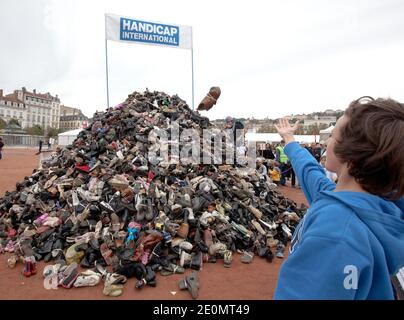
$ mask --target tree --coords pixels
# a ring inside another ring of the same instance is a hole
[[[275,133],[277,132],[276,128],[273,125],[267,124],[263,125],[256,131],[259,133]]]
[[[319,128],[317,124],[311,124],[313,125],[309,125],[307,129],[307,134],[310,135],[319,135]]]
[[[329,127],[327,124],[321,123],[319,126],[319,130],[323,130]]]
[[[44,131],[42,127],[38,125],[36,125],[33,127],[27,128],[26,131],[29,135],[42,135],[40,136],[44,135]]]
[[[303,126],[304,125],[299,125],[295,132],[296,135],[303,135],[305,134],[305,130]]]
[[[48,138],[52,137],[56,137],[60,132],[61,134],[61,130],[60,129],[52,128],[48,128],[47,135],[46,135]]]
[[[9,125],[14,124],[20,126],[20,124],[17,119],[13,118],[9,120],[8,124],[11,124]]]
[[[5,129],[5,128],[7,124],[4,120],[0,118],[0,130]]]

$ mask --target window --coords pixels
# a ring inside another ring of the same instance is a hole
[[[23,115],[21,111],[20,114],[20,118],[23,118]]]

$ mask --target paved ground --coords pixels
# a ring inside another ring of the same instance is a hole
[[[224,268],[222,259],[214,264],[205,264],[199,274],[201,285],[199,298],[209,300],[229,299],[234,300],[247,300],[252,299],[263,300],[272,299],[280,266],[283,260],[276,258],[271,264],[256,256],[250,265],[240,263],[240,255],[235,255],[231,268]],[[7,268],[6,263],[8,255],[0,255],[0,299],[27,299],[31,300],[38,299],[76,299],[80,300],[87,299],[111,299],[102,295],[102,284],[92,288],[74,288],[69,290],[61,288],[54,290],[46,290],[43,285],[42,271],[45,265],[43,262],[39,263],[37,275],[27,278],[21,275],[22,266],[18,265],[13,269]],[[0,197],[8,190],[14,190],[16,182],[21,181],[25,176],[30,175],[32,171],[38,164],[39,159],[35,149],[4,149],[3,158],[0,162]],[[178,290],[178,282],[184,275],[174,275],[166,277],[157,275],[157,288],[147,287],[137,291],[134,287],[135,279],[128,279],[123,296],[113,299],[123,299],[178,300],[191,299],[189,292]],[[282,187],[281,191],[299,204],[306,202],[300,189],[293,189],[289,187]],[[187,269],[186,274],[191,272]]]

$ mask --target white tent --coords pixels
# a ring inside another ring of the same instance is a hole
[[[332,124],[331,126],[323,130],[320,130],[320,138],[322,141],[326,141],[330,136],[334,127]]]
[[[65,132],[58,134],[58,145],[65,146],[70,144],[75,140],[77,136],[83,129],[77,129],[73,130]]]
[[[330,134],[334,128],[336,126],[332,125],[331,126],[325,129],[321,130],[320,129],[320,134],[324,133],[325,134]]]

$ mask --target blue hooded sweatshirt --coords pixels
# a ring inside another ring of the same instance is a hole
[[[275,299],[342,299],[346,300],[363,299],[394,299],[393,287],[391,283],[391,276],[396,274],[404,264],[404,197],[397,201],[390,201],[377,196],[362,192],[344,191],[334,191],[336,184],[327,179],[323,169],[309,152],[296,142],[290,142],[285,148],[285,152],[290,160],[306,197],[310,205],[308,212],[298,225],[292,237],[290,252],[286,261],[282,264],[275,294]]]

